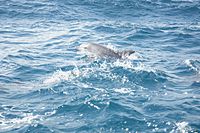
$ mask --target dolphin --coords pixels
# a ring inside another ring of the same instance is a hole
[[[87,43],[89,44],[81,44],[78,48],[78,50],[82,52],[86,52],[88,54],[93,55],[97,57],[106,58],[124,59],[128,57],[130,55],[136,52],[133,50],[117,51],[115,51],[102,45],[91,43]]]

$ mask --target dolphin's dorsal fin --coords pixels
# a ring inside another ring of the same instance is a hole
[[[122,57],[120,58],[125,58],[129,56],[134,53],[136,52],[133,50],[127,50],[119,52],[119,55]]]

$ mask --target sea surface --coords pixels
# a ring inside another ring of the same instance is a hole
[[[63,133],[67,132],[86,133],[162,133],[196,133],[200,132],[200,0],[0,0],[0,132],[11,133]],[[130,59],[113,59],[91,58],[77,51],[77,46],[87,43],[97,43],[118,51],[127,50],[135,50],[134,58]]]

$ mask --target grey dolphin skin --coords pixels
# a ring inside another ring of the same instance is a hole
[[[112,58],[121,59],[125,58],[133,53],[135,53],[135,51],[131,50],[124,51],[118,52],[120,51],[115,51],[104,46],[98,44],[90,43],[88,44],[83,44],[78,47],[79,50],[82,51],[88,52],[98,57],[108,58]]]

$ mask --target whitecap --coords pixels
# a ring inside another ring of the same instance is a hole
[[[190,126],[189,128],[188,122],[183,122],[185,121],[181,122],[177,122],[176,124],[177,128],[176,131],[183,133],[187,133],[192,130]]]
[[[133,95],[134,93],[132,89],[128,88],[117,88],[113,90],[115,91],[115,92],[123,94],[129,94]]]
[[[63,80],[70,80],[75,78],[76,77],[80,76],[81,72],[77,69],[73,69],[75,70],[68,71],[64,72],[66,71],[59,70],[53,73],[54,74],[48,77],[48,78],[43,81],[43,84],[46,85],[58,83],[62,81]]]
[[[0,124],[1,122],[0,127],[1,131],[4,131],[5,132],[9,130],[10,129],[19,128],[26,125],[31,124],[35,121],[41,117],[38,115],[34,115],[31,113],[26,113],[28,114],[24,114],[23,117],[24,118],[16,118],[10,119],[0,118]]]

